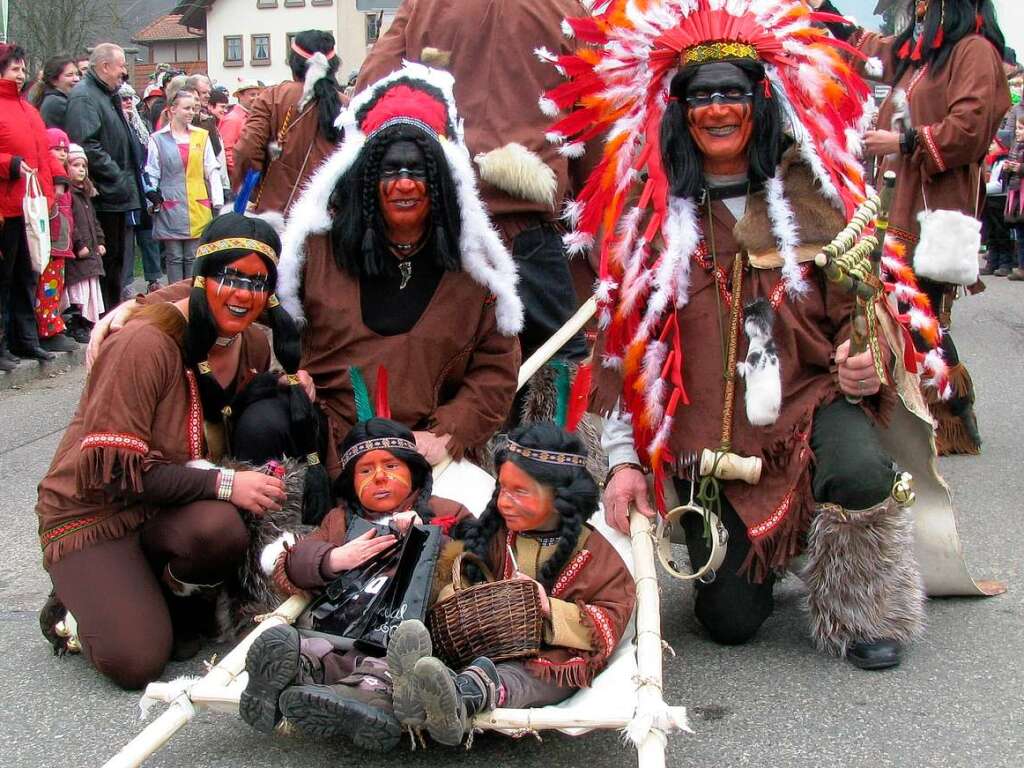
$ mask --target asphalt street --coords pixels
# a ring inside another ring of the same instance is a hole
[[[910,650],[901,669],[870,674],[817,654],[809,644],[798,581],[788,578],[777,590],[777,609],[754,642],[739,648],[715,647],[693,619],[689,587],[663,579],[663,635],[677,653],[665,659],[667,701],[688,707],[695,733],[670,738],[669,766],[757,766],[761,768],[1018,768],[1024,764],[1024,632],[1024,570],[1021,565],[1024,540],[1019,517],[1024,490],[1021,439],[1024,416],[1024,286],[991,277],[989,291],[958,303],[955,332],[979,391],[978,416],[986,440],[983,456],[943,459],[941,469],[954,490],[966,554],[976,576],[1009,581],[1010,592],[994,599],[943,599],[930,601],[928,635]],[[54,658],[38,630],[37,613],[50,586],[41,565],[33,509],[37,484],[76,405],[84,373],[79,370],[0,394],[0,524],[4,533],[0,569],[0,766],[99,766],[140,730],[136,692],[119,691],[95,674],[80,657]],[[496,736],[478,738],[471,752],[439,748],[381,756],[365,754],[340,743],[316,743],[305,738],[260,736],[235,717],[201,714],[146,765],[231,768],[256,765],[295,766],[440,766],[635,766],[635,754],[609,732],[575,738],[553,735],[516,741]],[[163,679],[202,672],[201,660],[168,668]]]

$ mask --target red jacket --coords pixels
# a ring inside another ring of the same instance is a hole
[[[44,124],[37,110],[19,95],[16,82],[9,80],[0,80],[0,216],[6,218],[21,217],[23,213],[22,202],[25,191],[25,175],[16,170],[12,179],[12,165],[15,158],[20,158],[22,162],[37,170],[41,188],[52,208],[54,201],[50,156]]]

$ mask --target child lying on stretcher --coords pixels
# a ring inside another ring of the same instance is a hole
[[[460,504],[431,495],[432,479],[430,464],[417,452],[412,431],[389,419],[373,418],[355,425],[341,446],[342,471],[334,487],[342,505],[329,512],[317,529],[277,555],[273,581],[283,593],[321,592],[333,581],[396,545],[396,535],[372,528],[359,536],[350,533],[355,526],[367,527],[363,521],[387,526],[402,534],[412,525],[437,525],[447,534],[460,521],[472,515]],[[260,635],[249,650],[246,661],[249,682],[240,699],[240,715],[255,729],[270,733],[284,715],[301,730],[313,736],[346,736],[362,748],[383,751],[393,748],[401,738],[401,728],[393,713],[388,661],[357,650],[341,650],[334,641],[315,632],[303,636],[292,626],[277,626]]]
[[[388,653],[389,670],[394,681],[394,712],[403,726],[418,729],[425,727],[434,740],[447,745],[460,745],[474,715],[497,707],[516,708],[539,707],[560,702],[591,682],[602,669],[619,642],[635,605],[635,583],[621,558],[606,538],[585,523],[597,509],[599,493],[595,482],[585,467],[586,451],[581,440],[550,422],[526,425],[511,432],[507,449],[496,454],[497,492],[479,520],[467,526],[466,537],[447,546],[436,571],[435,584],[452,581],[451,563],[462,550],[478,555],[497,578],[534,580],[544,627],[542,649],[533,657],[496,663],[489,658],[477,658],[463,670],[452,670],[431,654],[431,637],[421,621],[404,621],[394,633]],[[441,601],[452,592],[447,583],[438,596]]]

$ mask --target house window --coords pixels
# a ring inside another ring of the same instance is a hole
[[[330,6],[333,4],[333,0],[311,0],[311,6]]]
[[[242,66],[243,62],[243,51],[242,36],[224,36],[224,66]]]
[[[372,14],[366,14],[365,18],[366,28],[366,44],[370,45],[376,42],[380,35],[381,25],[383,14],[374,13]]]
[[[253,34],[251,37],[251,64],[255,66],[269,65],[271,57],[271,46],[270,42],[271,36],[268,34]]]
[[[257,0],[257,8],[274,8],[278,7],[278,0]]]
[[[305,0],[284,0],[285,7],[305,7]]]

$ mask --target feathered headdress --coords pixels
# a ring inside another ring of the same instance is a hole
[[[536,55],[558,67],[568,80],[540,98],[540,108],[554,118],[564,111],[547,135],[569,157],[582,153],[584,143],[605,135],[604,153],[576,201],[568,206],[565,215],[573,229],[565,238],[570,252],[592,248],[601,232],[598,287],[599,321],[606,334],[604,365],[623,369],[623,409],[632,414],[637,448],[657,473],[668,458],[667,444],[676,407],[689,402],[682,382],[683,357],[675,311],[688,303],[690,263],[704,251],[697,200],[672,197],[660,154],[660,131],[672,78],[681,68],[719,61],[751,61],[763,67],[765,96],[779,100],[789,133],[820,186],[822,193],[848,217],[866,197],[864,173],[857,157],[869,90],[850,62],[864,56],[816,22],[838,21],[834,15],[813,12],[798,0],[610,0],[593,16],[565,20],[564,32],[594,46],[557,56],[541,48]],[[799,298],[807,288],[796,250],[800,242],[779,172],[766,185],[768,212],[783,262],[783,276],[789,296]]]
[[[516,289],[518,278],[514,261],[490,222],[481,199],[454,98],[454,80],[450,73],[406,61],[403,66],[354,96],[349,106],[338,118],[336,126],[344,129],[344,140],[311,178],[303,193],[291,211],[282,241],[279,294],[283,305],[300,323],[306,319],[300,298],[300,284],[305,255],[305,241],[308,236],[329,231],[332,223],[329,200],[339,180],[352,167],[374,132],[397,123],[416,126],[440,143],[455,183],[461,220],[460,242],[461,266],[479,284],[487,288],[496,297],[496,317],[499,330],[506,335],[519,333],[523,322],[523,307]]]

